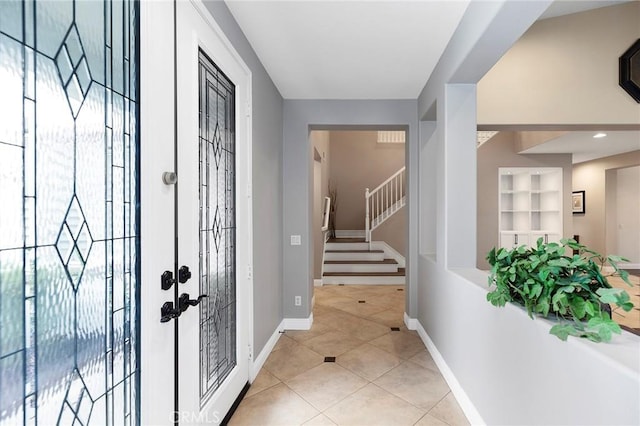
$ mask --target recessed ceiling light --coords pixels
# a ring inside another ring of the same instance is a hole
[[[592,137],[595,138],[603,138],[607,136],[607,134],[605,133],[600,132],[596,134]]]

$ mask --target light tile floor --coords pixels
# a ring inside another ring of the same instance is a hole
[[[408,330],[403,323],[405,293],[403,286],[373,286],[353,285],[315,287],[314,323],[310,331],[286,331],[280,338],[253,384],[231,419],[230,425],[341,425],[356,426],[383,425],[387,426],[404,425],[432,426],[469,424],[444,379],[416,332]],[[336,356],[335,363],[323,362],[326,356]],[[392,331],[390,327],[399,327],[400,331]]]
[[[629,275],[629,280],[632,285],[631,287],[620,278],[618,277],[608,277],[609,283],[614,287],[623,289],[630,295],[630,301],[634,304],[634,308],[631,311],[627,312],[613,304],[611,306],[613,310],[612,317],[615,321],[622,325],[635,329],[640,333],[640,276],[636,275]]]

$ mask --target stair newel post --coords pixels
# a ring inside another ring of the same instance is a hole
[[[370,195],[369,188],[366,188],[365,195],[365,205],[366,203],[365,212],[365,236],[366,242],[370,242],[370,234],[369,230],[370,226],[370,214],[369,209],[370,201],[369,203]]]

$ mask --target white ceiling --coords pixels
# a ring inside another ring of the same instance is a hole
[[[573,131],[544,143],[520,152],[522,154],[568,153],[573,153],[573,164],[632,151],[640,150],[640,131],[606,131],[607,137],[596,139],[592,136],[599,132],[591,131]]]
[[[466,10],[469,0],[292,0],[283,1],[262,0],[224,0],[283,97],[287,99],[416,99],[424,86]],[[540,18],[544,19],[620,3],[630,0],[556,0]]]
[[[347,0],[337,1],[312,1],[308,0],[286,1],[248,1],[226,0],[227,5],[282,95],[286,99],[416,99],[434,68],[458,24],[468,4],[468,0],[368,1]]]

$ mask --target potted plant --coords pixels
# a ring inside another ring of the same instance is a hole
[[[329,238],[334,240],[336,237],[336,223],[337,203],[338,195],[336,186],[332,186],[329,180],[328,187],[328,193],[330,200],[330,208],[328,224]]]
[[[502,307],[509,301],[524,306],[532,319],[534,314],[545,317],[554,316],[559,322],[551,328],[550,333],[565,341],[569,335],[586,338],[595,342],[610,342],[613,333],[622,333],[619,325],[611,319],[609,304],[614,304],[629,312],[633,307],[628,294],[624,289],[612,288],[606,277],[617,276],[631,286],[627,272],[618,268],[618,262],[628,261],[618,256],[604,256],[571,239],[564,239],[559,243],[545,243],[539,238],[535,247],[520,246],[514,249],[494,248],[488,253],[487,259],[491,266],[489,281],[489,287],[496,286],[487,295],[487,300],[495,306]],[[607,275],[603,274],[602,269],[608,265],[613,271]]]

